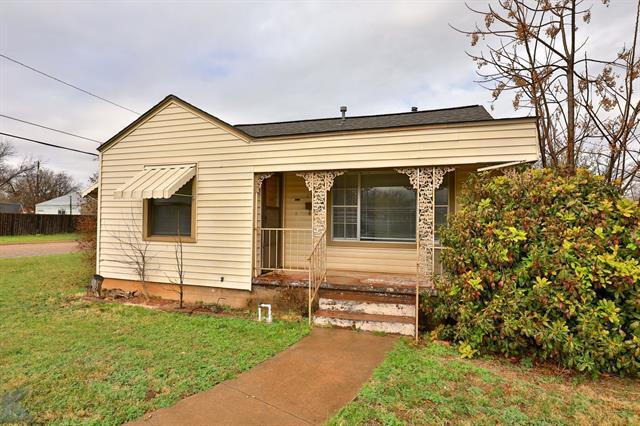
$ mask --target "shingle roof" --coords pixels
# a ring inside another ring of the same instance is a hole
[[[435,124],[457,123],[494,120],[483,106],[477,105],[461,107],[401,113],[376,115],[347,117],[343,121],[341,117],[270,123],[248,124],[240,124],[232,126],[253,137],[265,137],[298,135],[316,133],[362,130],[415,126]]]
[[[494,120],[484,107],[475,105],[452,108],[401,113],[361,116],[348,116],[343,122],[341,117],[282,122],[232,125],[216,117],[173,95],[169,95],[96,149],[101,152],[146,120],[170,102],[177,102],[192,109],[227,129],[246,141],[256,138],[284,136],[305,135],[319,133],[410,127],[423,125],[474,122]],[[520,117],[520,119],[533,119],[530,117]]]

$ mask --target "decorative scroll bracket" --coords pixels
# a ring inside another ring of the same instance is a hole
[[[434,251],[435,241],[435,192],[440,186],[447,172],[455,170],[450,167],[410,167],[408,168],[395,168],[397,172],[408,176],[411,184],[416,191],[417,199],[417,233],[416,237],[417,251],[417,271],[418,279],[432,282],[434,271],[434,259],[435,255]]]
[[[305,180],[305,184],[312,195],[312,233],[314,242],[322,236],[326,229],[327,203],[327,193],[332,188],[335,178],[345,173],[344,171],[312,171],[297,173],[297,176],[301,177]]]
[[[256,193],[260,194],[261,193],[262,183],[267,179],[271,177],[275,173],[256,173],[254,176],[254,186]]]

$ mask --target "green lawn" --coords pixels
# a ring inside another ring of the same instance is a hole
[[[5,244],[34,243],[43,242],[71,241],[79,240],[79,234],[75,233],[63,233],[61,234],[45,234],[27,235],[5,236],[0,236],[0,245]]]
[[[309,331],[304,325],[277,322],[268,325],[245,319],[176,314],[123,305],[86,302],[75,296],[90,279],[90,271],[82,266],[81,253],[28,258],[0,259],[0,394],[13,395],[17,389],[26,391],[26,395],[20,403],[37,423],[72,424],[79,423],[102,424],[117,424],[140,417],[147,411],[169,405],[184,396],[207,389],[269,358],[297,341]]]
[[[462,360],[454,349],[435,343],[416,349],[406,340],[402,340],[375,371],[371,380],[361,391],[356,400],[342,409],[329,423],[333,425],[376,424],[394,425],[399,424],[547,425],[572,424],[640,424],[640,381],[606,378],[591,380],[582,376],[563,375],[549,370],[529,368],[492,358],[476,360]]]

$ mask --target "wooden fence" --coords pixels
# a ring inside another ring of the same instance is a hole
[[[76,231],[77,222],[81,216],[63,215],[47,215],[25,214],[0,213],[0,236],[11,235],[53,234],[60,233],[70,233]]]

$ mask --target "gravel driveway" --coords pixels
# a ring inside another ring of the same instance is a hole
[[[6,258],[32,256],[38,256],[54,254],[61,254],[79,251],[78,243],[74,241],[67,241],[63,242],[32,243],[26,244],[10,244],[0,245],[0,258]]]

